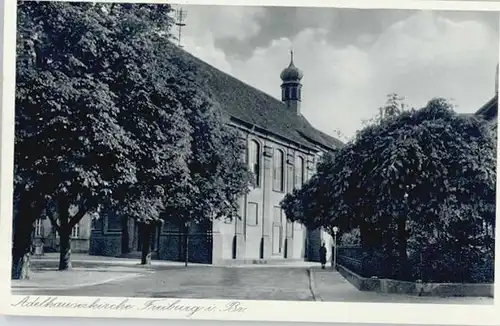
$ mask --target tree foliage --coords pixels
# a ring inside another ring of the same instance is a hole
[[[241,145],[235,131],[230,129],[216,104],[209,101],[193,83],[188,73],[179,68],[179,62],[165,55],[172,47],[169,31],[173,23],[170,5],[39,2],[21,2],[19,6],[16,109],[15,172],[15,198],[20,208],[15,214],[13,255],[18,263],[28,249],[33,221],[45,213],[61,236],[61,269],[69,268],[70,245],[69,240],[71,229],[86,214],[102,211],[111,211],[126,218],[131,217],[146,225],[156,224],[167,218],[187,222],[234,215],[236,198],[247,190],[250,177],[245,165],[241,161]],[[69,207],[76,207],[75,213]]]
[[[454,261],[465,261],[482,250],[492,252],[493,238],[485,232],[483,224],[495,228],[495,216],[496,148],[492,131],[482,120],[474,116],[457,115],[450,104],[442,99],[433,99],[421,110],[403,110],[388,118],[381,119],[367,126],[357,134],[356,138],[332,156],[326,158],[318,168],[318,173],[301,190],[286,198],[283,203],[287,216],[309,225],[330,228],[337,225],[343,232],[360,227],[361,245],[365,248],[379,248],[389,264],[395,262],[391,277],[409,277],[408,259],[422,261],[424,255],[432,250],[435,262],[437,255],[454,257]],[[429,270],[438,270],[449,278],[452,272],[459,264],[452,264],[443,258],[439,261],[447,261],[447,266],[435,266]],[[462,272],[462,276],[470,273],[471,265],[467,265],[470,270]]]

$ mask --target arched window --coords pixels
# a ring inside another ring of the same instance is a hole
[[[276,149],[274,152],[273,163],[273,188],[275,191],[279,191],[283,192],[284,190],[284,153],[281,149]]]
[[[297,157],[295,165],[295,188],[299,188],[304,184],[305,180],[304,160],[302,157]]]
[[[291,90],[291,99],[295,99],[293,100],[297,99],[297,87],[292,87]]]
[[[249,157],[248,161],[249,163],[249,167],[252,173],[254,174],[255,178],[255,183],[258,188],[260,185],[260,154],[260,145],[257,141],[253,140],[251,140],[249,146]]]

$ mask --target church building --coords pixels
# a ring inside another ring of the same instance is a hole
[[[247,145],[245,157],[249,167],[256,177],[256,186],[239,200],[241,219],[225,220],[215,220],[206,225],[200,225],[189,229],[187,242],[185,229],[181,226],[167,222],[155,231],[152,243],[153,259],[184,261],[187,253],[190,262],[195,262],[222,265],[236,263],[270,263],[278,261],[319,261],[318,250],[323,241],[329,249],[333,241],[327,233],[321,230],[308,230],[302,224],[289,222],[279,204],[286,194],[303,185],[315,172],[316,164],[323,153],[335,150],[343,146],[342,142],[314,128],[301,113],[303,72],[295,66],[292,51],[289,64],[281,73],[281,86],[281,101],[217,69],[177,47],[172,47],[171,59],[182,58],[182,69],[193,71],[199,87],[225,110],[230,116],[230,124],[240,131]],[[91,232],[89,254],[130,257],[140,257],[141,244],[138,227],[132,219],[126,220],[108,215],[94,222]]]

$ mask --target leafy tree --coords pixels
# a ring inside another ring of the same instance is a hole
[[[142,103],[141,93],[148,91],[135,86],[135,93],[125,94],[116,86],[122,83],[138,81],[142,76],[134,75],[132,60],[144,67],[149,62],[137,59],[144,53],[129,51],[140,48],[139,39],[149,32],[159,31],[159,26],[150,22],[163,23],[166,19],[159,19],[169,9],[168,5],[112,5],[27,2],[19,4],[18,60],[16,106],[16,171],[20,185],[27,180],[41,186],[40,197],[46,199],[45,208],[50,201],[57,209],[57,214],[48,214],[60,236],[61,242],[60,270],[70,268],[69,257],[70,253],[69,236],[71,229],[85,214],[98,209],[100,204],[113,203],[122,199],[127,189],[137,182],[137,171],[143,171],[144,157],[139,154],[153,144],[144,140],[148,135],[149,122],[162,117],[152,113],[150,106],[144,109],[145,114],[135,120],[139,128],[130,128],[130,107]],[[31,225],[33,219],[41,215],[38,211],[26,220],[23,216],[18,224]],[[182,130],[182,124],[173,121],[161,127],[177,126]],[[69,209],[73,205],[79,207],[75,215],[70,216]],[[148,192],[154,193],[157,188],[152,184]],[[144,79],[138,85],[144,86],[148,82]],[[126,96],[130,102],[123,103]],[[178,117],[173,114],[166,119]],[[159,152],[148,151],[152,155]],[[176,153],[170,150],[165,153]]]
[[[129,158],[138,147],[127,132],[119,125],[117,119],[118,111],[107,84],[94,76],[99,69],[99,48],[105,48],[107,31],[94,22],[102,18],[92,4],[76,4],[23,2],[19,4],[18,55],[16,99],[16,138],[15,143],[16,189],[25,192],[27,180],[39,190],[35,202],[40,202],[39,208],[28,216],[20,213],[19,223],[27,227],[46,210],[60,236],[61,256],[59,269],[63,270],[71,267],[69,262],[70,248],[69,238],[72,227],[87,213],[98,209],[98,202],[105,202],[117,185],[134,183],[135,173]],[[19,256],[29,248],[26,242],[21,250],[14,252],[13,271],[19,271]],[[50,203],[57,209],[57,218],[46,209]],[[69,208],[73,205],[77,205],[77,212],[72,215]],[[24,194],[20,194],[20,206],[25,206]],[[22,227],[16,227],[14,233],[21,231]]]
[[[397,117],[404,112],[410,109],[405,103],[405,97],[401,96],[396,93],[391,93],[387,95],[385,105],[379,108],[376,115],[370,119],[362,121],[364,127],[375,124],[379,124],[385,121],[388,121],[392,119]]]
[[[30,243],[29,235],[34,219],[45,211],[61,238],[60,270],[71,268],[69,235],[72,227],[85,215],[102,209],[122,216],[125,223],[130,216],[141,224],[143,240],[143,263],[150,263],[150,235],[152,227],[166,219],[179,219],[186,223],[234,215],[238,196],[248,189],[248,172],[241,159],[242,144],[235,130],[228,127],[218,108],[197,90],[189,75],[182,71],[178,58],[166,58],[172,48],[169,31],[172,24],[169,5],[37,3],[21,3],[19,10],[18,60],[19,64],[16,118],[16,198],[23,203],[18,206],[34,212],[16,212],[15,243],[18,266]],[[129,242],[124,231],[124,244]],[[28,192],[31,186],[38,191]]]
[[[391,267],[383,277],[409,278],[414,273],[409,266],[408,251],[412,256],[410,260],[424,253],[432,241],[438,242],[441,253],[462,261],[477,254],[480,249],[490,248],[493,240],[482,232],[483,222],[494,227],[496,156],[491,130],[476,117],[457,115],[447,101],[440,99],[433,99],[421,110],[406,110],[389,119],[383,119],[364,128],[355,139],[318,167],[318,175],[312,178],[303,189],[286,198],[283,205],[287,215],[304,223],[329,228],[337,224],[343,232],[359,226],[362,247],[366,249],[375,248],[380,249],[387,265]],[[434,266],[449,277],[454,266]],[[439,234],[442,240],[436,240],[434,234]],[[463,271],[461,278],[465,277],[469,271]]]
[[[344,232],[341,237],[340,241],[341,245],[346,246],[353,246],[360,245],[360,232],[359,228],[353,228],[348,232]]]

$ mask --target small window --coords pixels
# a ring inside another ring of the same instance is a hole
[[[71,238],[79,238],[80,234],[80,227],[78,222],[76,225],[75,223],[75,227],[74,225],[71,232]]]
[[[250,226],[254,226],[258,225],[258,204],[253,202],[249,202],[247,207],[247,211],[246,224]]]
[[[35,221],[35,236],[38,237],[42,236],[42,223],[44,222],[40,218]]]
[[[297,98],[297,89],[296,87],[292,87],[291,90],[291,99],[296,100]]]

